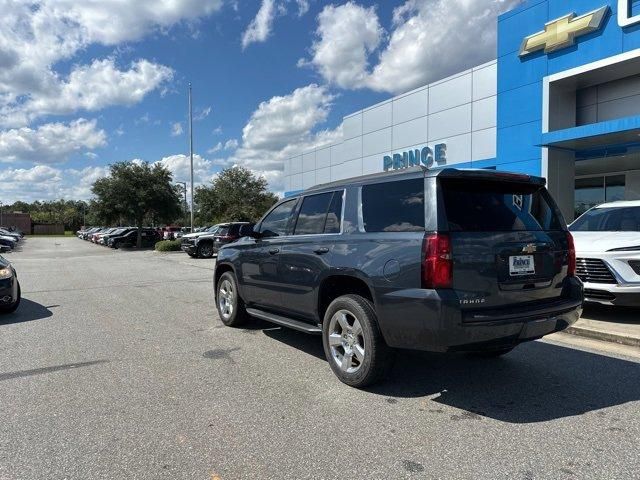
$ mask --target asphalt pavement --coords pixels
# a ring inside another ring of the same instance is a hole
[[[223,327],[215,312],[211,286],[214,260],[193,260],[182,254],[108,250],[74,238],[30,238],[18,252],[6,255],[18,269],[24,300],[17,314],[0,318],[0,480],[27,479],[405,479],[640,479],[640,349],[621,349],[564,335],[524,345],[502,359],[489,360],[401,351],[388,382],[363,392],[341,384],[333,375],[324,357],[320,339],[255,321],[246,330]]]

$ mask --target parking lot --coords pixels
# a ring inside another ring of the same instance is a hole
[[[196,260],[182,254],[110,250],[73,238],[31,238],[17,251],[6,256],[14,263],[22,284],[23,302],[17,314],[0,318],[0,479],[299,479],[366,478],[623,479],[640,478],[640,421],[640,354],[578,341],[567,335],[524,345],[502,359],[487,360],[417,353],[399,353],[390,381],[363,392],[340,384],[325,361],[320,339],[258,322],[243,330],[224,328],[215,313],[211,284],[214,260]]]

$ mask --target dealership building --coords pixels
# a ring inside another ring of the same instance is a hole
[[[410,166],[480,168],[517,172],[547,177],[550,189],[568,221],[591,206],[608,201],[640,198],[640,0],[529,0],[498,18],[498,59],[398,96],[345,117],[342,142],[287,159],[284,166],[285,190],[288,195],[321,183],[367,174],[406,168]]]

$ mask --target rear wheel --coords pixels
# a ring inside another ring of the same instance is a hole
[[[213,244],[210,242],[205,242],[200,244],[199,244],[196,251],[196,256],[202,258],[211,258],[213,255]]]
[[[346,295],[338,298],[331,303],[325,314],[323,325],[323,344],[326,357],[335,375],[344,383],[353,387],[362,388],[381,380],[392,366],[392,351],[386,344],[380,332],[374,307],[370,301],[357,295]]]
[[[236,279],[232,272],[226,272],[219,279],[217,286],[216,304],[221,321],[227,326],[236,327],[243,325],[248,319],[248,317],[243,300],[239,296]]]
[[[11,313],[15,311],[16,311],[20,304],[21,300],[21,288],[19,282],[18,284],[17,295],[18,295],[16,300],[15,301],[15,302],[8,306],[4,306],[0,307],[0,313]]]

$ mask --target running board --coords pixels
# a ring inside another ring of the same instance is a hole
[[[251,308],[247,308],[246,310],[248,314],[257,318],[276,324],[310,334],[321,334],[322,332],[321,328],[308,323],[295,320],[286,317],[271,313],[268,313],[261,310]]]

